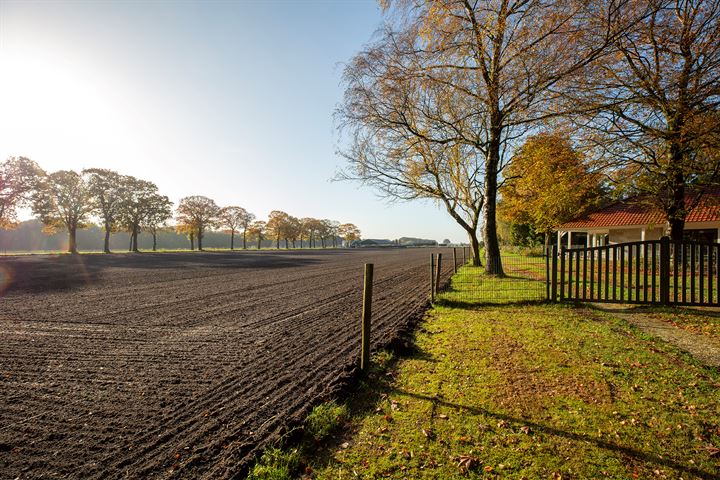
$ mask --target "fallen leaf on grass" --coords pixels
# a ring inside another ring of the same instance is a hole
[[[479,459],[477,457],[468,455],[463,455],[458,458],[458,466],[463,473],[465,473],[477,467],[479,463]]]
[[[713,446],[706,446],[705,449],[711,457],[717,456],[720,455],[720,448]]]
[[[432,440],[436,438],[435,434],[432,429],[423,429],[425,428],[421,429],[421,430],[424,436],[430,440]]]

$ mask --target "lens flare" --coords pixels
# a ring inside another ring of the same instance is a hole
[[[0,265],[0,294],[4,293],[8,289],[12,282],[13,277],[13,273],[11,269],[7,267]]]

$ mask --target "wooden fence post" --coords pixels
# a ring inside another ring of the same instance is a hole
[[[670,240],[668,236],[663,236],[660,241],[660,302],[664,305],[669,305],[670,301]]]
[[[430,270],[431,276],[431,280],[430,285],[431,289],[431,303],[435,302],[434,301],[435,285],[435,260],[434,254],[431,254]]]
[[[371,309],[372,299],[373,271],[373,263],[365,264],[363,292],[362,323],[361,359],[361,370],[365,371],[369,368],[370,360]]]
[[[467,265],[466,251],[466,247],[463,246],[462,248],[463,258],[463,265]]]
[[[557,288],[558,284],[557,265],[557,256],[558,252],[557,249],[557,245],[553,245],[551,251],[552,258],[551,259],[551,270],[552,268],[551,277],[551,301],[556,302],[557,300]]]
[[[435,291],[437,294],[440,290],[441,268],[442,254],[438,252],[437,257],[437,261],[435,282]]]
[[[457,254],[456,249],[457,248],[453,247],[453,259],[454,273],[457,273]]]

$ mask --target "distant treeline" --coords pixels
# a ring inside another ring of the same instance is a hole
[[[43,231],[44,225],[38,220],[33,219],[19,223],[13,230],[0,230],[0,253],[51,251],[68,251],[68,237],[66,232],[47,233]],[[80,251],[91,251],[103,252],[105,233],[100,226],[92,225],[87,228],[79,229],[77,233],[77,246]],[[166,228],[158,231],[157,236],[157,249],[163,250],[190,249],[191,245],[187,236],[176,232],[173,228]],[[231,237],[230,233],[219,231],[210,231],[205,234],[204,244],[205,248],[216,249],[226,249],[230,247]],[[117,232],[110,235],[110,248],[115,251],[127,251],[130,247],[131,234],[127,232]],[[138,237],[138,249],[143,250],[152,250],[153,244],[153,237],[151,233],[141,232]],[[277,243],[272,239],[266,239],[261,241],[261,248],[275,248]],[[308,248],[311,244],[306,240],[297,240],[295,248]],[[335,245],[343,245],[343,240],[338,237],[335,241]],[[247,246],[257,249],[257,239]],[[332,238],[327,244],[332,245]],[[281,248],[286,247],[282,241]]]
[[[242,248],[247,248],[250,241],[257,249],[273,244],[277,247],[336,247],[360,239],[360,231],[354,224],[309,217],[299,218],[279,210],[272,210],[267,221],[257,219],[254,214],[239,206],[219,206],[210,198],[199,195],[183,197],[175,209],[167,196],[161,195],[155,183],[105,169],[92,168],[77,172],[68,169],[47,174],[36,162],[24,157],[11,157],[0,163],[0,230],[5,229],[0,238],[3,242],[0,247],[7,251],[65,250],[75,254],[78,250],[101,250],[109,254],[113,249],[136,251],[142,249],[213,248],[234,248],[236,236],[240,236]],[[18,223],[17,209],[28,205],[39,221]],[[103,236],[101,245],[97,245],[97,235]]]

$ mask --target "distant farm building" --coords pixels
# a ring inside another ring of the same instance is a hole
[[[407,237],[402,237],[397,240],[397,244],[401,246],[411,247],[424,246],[436,246],[438,245],[437,241],[433,240],[417,238]]]
[[[561,245],[580,245],[589,247],[636,241],[657,240],[669,233],[669,226],[662,211],[642,197],[636,197],[623,201],[617,202],[561,225],[557,230],[558,249]],[[685,225],[685,236],[688,241],[720,242],[720,189],[715,189],[705,194],[687,215]]]
[[[365,239],[352,242],[350,246],[353,248],[381,247],[392,247],[396,246],[396,243],[390,240],[386,239]]]

